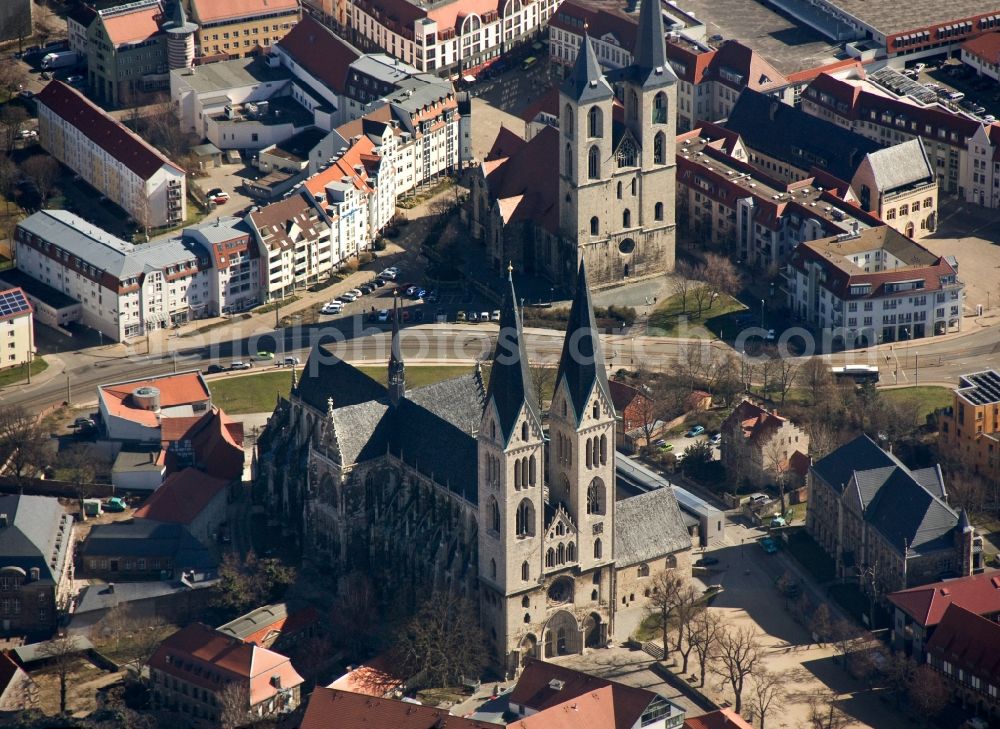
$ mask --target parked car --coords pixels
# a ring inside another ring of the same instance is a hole
[[[378,277],[390,281],[395,281],[398,276],[398,272],[388,269],[379,272]]]
[[[221,190],[213,195],[209,196],[209,200],[218,205],[226,203],[230,198],[229,194]]]
[[[490,312],[486,311],[484,311],[479,314],[480,321],[485,322],[489,322],[490,320]]]
[[[274,358],[274,353],[269,351],[261,350],[254,355],[254,359],[259,360],[270,360]]]
[[[286,356],[282,361],[282,365],[287,366],[292,366],[299,365],[300,361],[299,357],[293,356]]]
[[[376,288],[367,283],[359,285],[358,290],[362,292],[363,295],[370,295]]]
[[[407,285],[404,290],[404,294],[407,296],[412,296],[419,288],[415,285]]]
[[[355,298],[359,298],[363,296],[363,292],[359,289],[356,288],[351,290],[348,293],[352,294]]]
[[[96,426],[95,422],[92,418],[88,417],[78,417],[73,421],[72,427],[77,428],[92,428]]]
[[[655,440],[654,445],[658,447],[662,447],[667,445],[667,441],[666,440],[661,438],[662,439]]]
[[[419,288],[415,290],[411,296],[414,300],[418,300],[422,299],[426,296],[427,292],[424,288]]]
[[[498,322],[500,321],[500,310],[494,310],[491,312],[490,319],[491,321]]]
[[[664,452],[670,452],[674,450],[674,445],[671,443],[664,442],[663,445],[659,445],[659,449]]]
[[[381,309],[378,313],[378,322],[387,322],[389,319],[389,313],[387,309]]]
[[[206,370],[206,374],[215,374],[220,373],[225,371],[225,369],[222,365],[216,364],[211,364]]]
[[[702,425],[694,425],[690,430],[685,433],[685,437],[691,438],[696,437],[704,433],[705,429]]]
[[[468,315],[468,321],[472,323],[477,323],[479,319],[478,314],[475,312],[469,312]]]
[[[765,537],[759,541],[760,547],[764,550],[766,554],[774,554],[778,551],[778,547],[776,541],[769,537]]]
[[[353,302],[359,297],[352,292],[346,292],[339,297],[340,302],[347,303]]]
[[[21,89],[19,92],[19,96],[25,99],[29,99],[34,97],[34,92],[28,89]]]
[[[71,75],[66,78],[66,83],[72,86],[79,86],[84,84],[86,80],[83,75]]]
[[[715,565],[719,563],[719,559],[712,557],[704,557],[697,560],[693,565],[700,567],[706,567]]]
[[[370,283],[376,287],[381,287],[385,285],[387,281],[381,277],[375,277]]]
[[[343,309],[344,304],[336,300],[325,303],[320,311],[321,313],[326,315],[339,314]]]
[[[788,524],[783,516],[775,514],[769,523],[769,528],[779,528],[784,527]]]
[[[29,129],[19,129],[16,136],[19,139],[30,139],[37,138],[38,134],[37,131]]]
[[[709,443],[713,445],[717,445],[721,444],[722,437],[720,433],[716,433],[709,438]]]
[[[467,316],[465,311],[459,310],[456,315],[456,322],[463,322],[467,321]]]
[[[238,361],[233,361],[230,366],[230,370],[247,370],[252,368],[252,364],[248,362]]]
[[[124,500],[119,497],[111,497],[104,503],[103,507],[105,511],[119,513],[123,512],[127,509],[127,505]]]

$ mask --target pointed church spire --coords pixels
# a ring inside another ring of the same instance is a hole
[[[187,23],[186,12],[185,12],[183,0],[177,0],[174,5],[174,10],[172,16],[172,22],[177,27],[184,27]]]
[[[635,47],[633,53],[633,66],[646,70],[652,70],[665,67],[667,63],[665,44],[665,33],[662,14],[660,6],[660,0],[641,0]]]
[[[509,442],[523,406],[540,426],[541,419],[532,384],[521,321],[516,304],[516,297],[512,280],[512,267],[508,266],[507,284],[501,310],[499,331],[494,352],[487,397],[487,407],[492,400],[495,405],[504,442]]]
[[[400,314],[397,292],[393,291],[393,317],[390,358],[388,365],[388,390],[390,401],[396,406],[405,396],[405,367],[401,352],[399,326]]]
[[[561,86],[562,93],[578,102],[587,102],[607,99],[613,96],[613,90],[604,78],[601,67],[589,36],[585,31],[582,42],[573,69]]]
[[[556,388],[564,378],[578,424],[581,421],[591,394],[595,388],[600,389],[609,403],[611,400],[604,359],[596,326],[584,264],[581,259],[578,275],[577,288],[571,307],[565,339],[556,380]]]

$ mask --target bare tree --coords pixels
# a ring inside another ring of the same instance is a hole
[[[769,394],[776,384],[779,377],[781,367],[780,360],[776,348],[772,346],[764,347],[764,349],[758,359],[758,371],[762,381],[761,397],[766,398],[770,398]]]
[[[24,175],[34,186],[39,194],[41,206],[44,207],[54,191],[61,172],[60,164],[54,159],[46,154],[40,154],[31,157],[22,164],[21,168]]]
[[[74,484],[80,504],[81,513],[85,513],[82,502],[90,495],[98,471],[106,468],[103,457],[84,445],[77,443],[60,452],[57,458],[57,463],[66,476],[67,480]]]
[[[232,680],[220,691],[216,695],[219,708],[219,726],[223,729],[237,729],[248,725],[252,722],[249,683],[241,680]]]
[[[814,403],[819,402],[821,398],[821,393],[823,389],[833,384],[832,378],[829,366],[821,357],[815,356],[807,360],[802,365],[800,371],[800,380],[808,389],[811,394],[811,398]]]
[[[59,17],[46,4],[40,3],[35,3],[32,13],[32,18],[34,26],[34,34],[41,44],[45,46],[46,42],[59,32],[61,22]]]
[[[451,592],[437,592],[424,602],[417,613],[397,635],[392,660],[408,675],[421,675],[428,686],[454,686],[464,677],[478,676],[486,663],[487,657],[485,638],[477,620],[475,608],[465,599]]]
[[[950,688],[943,676],[927,664],[922,664],[917,668],[909,685],[907,694],[911,705],[922,718],[924,723],[930,725],[937,716],[943,711],[950,701]]]
[[[721,295],[735,295],[740,289],[740,276],[734,264],[726,257],[709,252],[705,257],[705,263],[703,273],[703,278],[710,291],[709,308],[713,306],[716,298]]]
[[[695,616],[691,623],[688,638],[694,647],[694,651],[699,660],[700,680],[699,686],[704,687],[709,663],[714,653],[719,639],[723,630],[721,620],[718,615],[707,610],[703,610]]]
[[[669,281],[669,286],[673,296],[681,296],[681,309],[682,313],[686,313],[688,303],[687,299],[693,285],[693,273],[690,266],[685,261],[678,261],[675,268],[675,272]]]
[[[24,126],[28,118],[28,114],[24,108],[20,106],[7,103],[0,110],[0,132],[6,153],[9,155],[14,149],[18,137],[18,133]]]
[[[51,667],[59,683],[60,713],[67,713],[67,692],[69,678],[79,653],[79,649],[75,642],[69,635],[57,636],[42,644],[39,649],[39,653]]]
[[[760,729],[765,729],[766,718],[775,704],[781,702],[786,695],[784,686],[788,678],[780,673],[770,671],[762,664],[758,664],[751,673],[752,681],[752,690],[749,703],[760,719]]]
[[[845,666],[848,664],[849,657],[856,647],[861,636],[860,630],[852,624],[844,620],[837,620],[832,625],[830,631],[830,642],[832,642],[836,651],[840,655]]]
[[[818,645],[822,646],[825,641],[830,639],[832,626],[830,612],[827,604],[821,602],[812,613],[812,617],[809,624],[809,628],[814,640]]]
[[[737,359],[730,354],[726,354],[723,360],[719,361],[714,370],[710,386],[714,404],[729,406],[733,404],[737,397],[744,389],[740,377],[740,368]]]
[[[840,444],[839,434],[827,419],[815,418],[808,423],[810,456],[817,460],[827,455],[837,448]]]
[[[45,445],[47,438],[35,416],[20,405],[0,407],[0,462],[5,464],[8,472],[13,476],[18,486],[23,487],[25,480],[43,468],[47,460]]]
[[[785,515],[787,511],[787,502],[786,491],[789,478],[790,464],[786,446],[776,434],[772,433],[772,437],[763,445],[762,455],[764,468],[771,477],[779,492],[781,514]]]
[[[691,638],[693,620],[697,614],[706,609],[699,593],[692,585],[688,584],[679,591],[676,609],[677,631],[675,649],[682,655],[682,672],[687,673],[690,655],[694,648]]]
[[[897,706],[901,706],[908,693],[910,685],[913,683],[918,666],[915,661],[901,652],[895,652],[885,666],[884,674],[885,680],[885,688],[894,695]]]
[[[558,370],[554,367],[543,367],[537,366],[530,368],[532,383],[538,405],[544,410],[546,401],[551,400],[555,384],[555,380]]]
[[[795,385],[798,379],[799,373],[799,365],[792,358],[779,356],[776,358],[775,383],[779,392],[781,404],[784,404],[787,396],[790,391]]]
[[[712,668],[713,672],[720,676],[732,689],[734,696],[734,708],[737,714],[741,712],[743,693],[746,680],[757,667],[760,662],[762,654],[757,631],[754,625],[742,628],[724,628],[719,637],[716,656],[716,663]]]
[[[10,199],[13,195],[20,173],[16,164],[8,156],[4,155],[0,157],[0,194],[4,197],[5,203],[6,211],[9,215],[10,209]]]
[[[653,577],[651,587],[652,593],[646,608],[647,614],[656,618],[661,632],[665,658],[669,655],[670,649],[669,633],[671,621],[676,615],[684,584],[683,578],[673,569],[665,569]]]
[[[28,78],[28,74],[24,64],[9,62],[0,64],[0,90],[9,96],[13,96],[21,89]]]
[[[808,702],[809,709],[808,720],[810,729],[846,729],[851,723],[852,719],[835,705],[836,697],[831,692],[818,695],[814,694],[810,695]]]
[[[948,502],[956,508],[963,508],[972,514],[982,514],[986,509],[986,504],[989,497],[989,489],[986,480],[978,474],[969,472],[964,469],[956,469],[950,471],[947,478],[948,488]]]

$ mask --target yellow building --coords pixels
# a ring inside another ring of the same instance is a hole
[[[195,36],[195,55],[199,58],[210,58],[225,57],[234,58],[251,56],[266,52],[269,47],[282,39],[301,18],[301,8],[299,0],[188,0],[191,18],[200,27]]]
[[[30,361],[33,350],[33,309],[22,290],[16,287],[0,290],[0,369],[22,365]]]
[[[963,463],[979,474],[996,478],[1000,475],[1000,374],[995,369],[961,376],[955,393],[953,407],[942,417],[940,438],[942,451],[947,456]]]

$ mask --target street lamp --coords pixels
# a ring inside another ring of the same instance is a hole
[[[764,328],[765,304],[765,300],[761,298],[761,328],[763,329]]]

